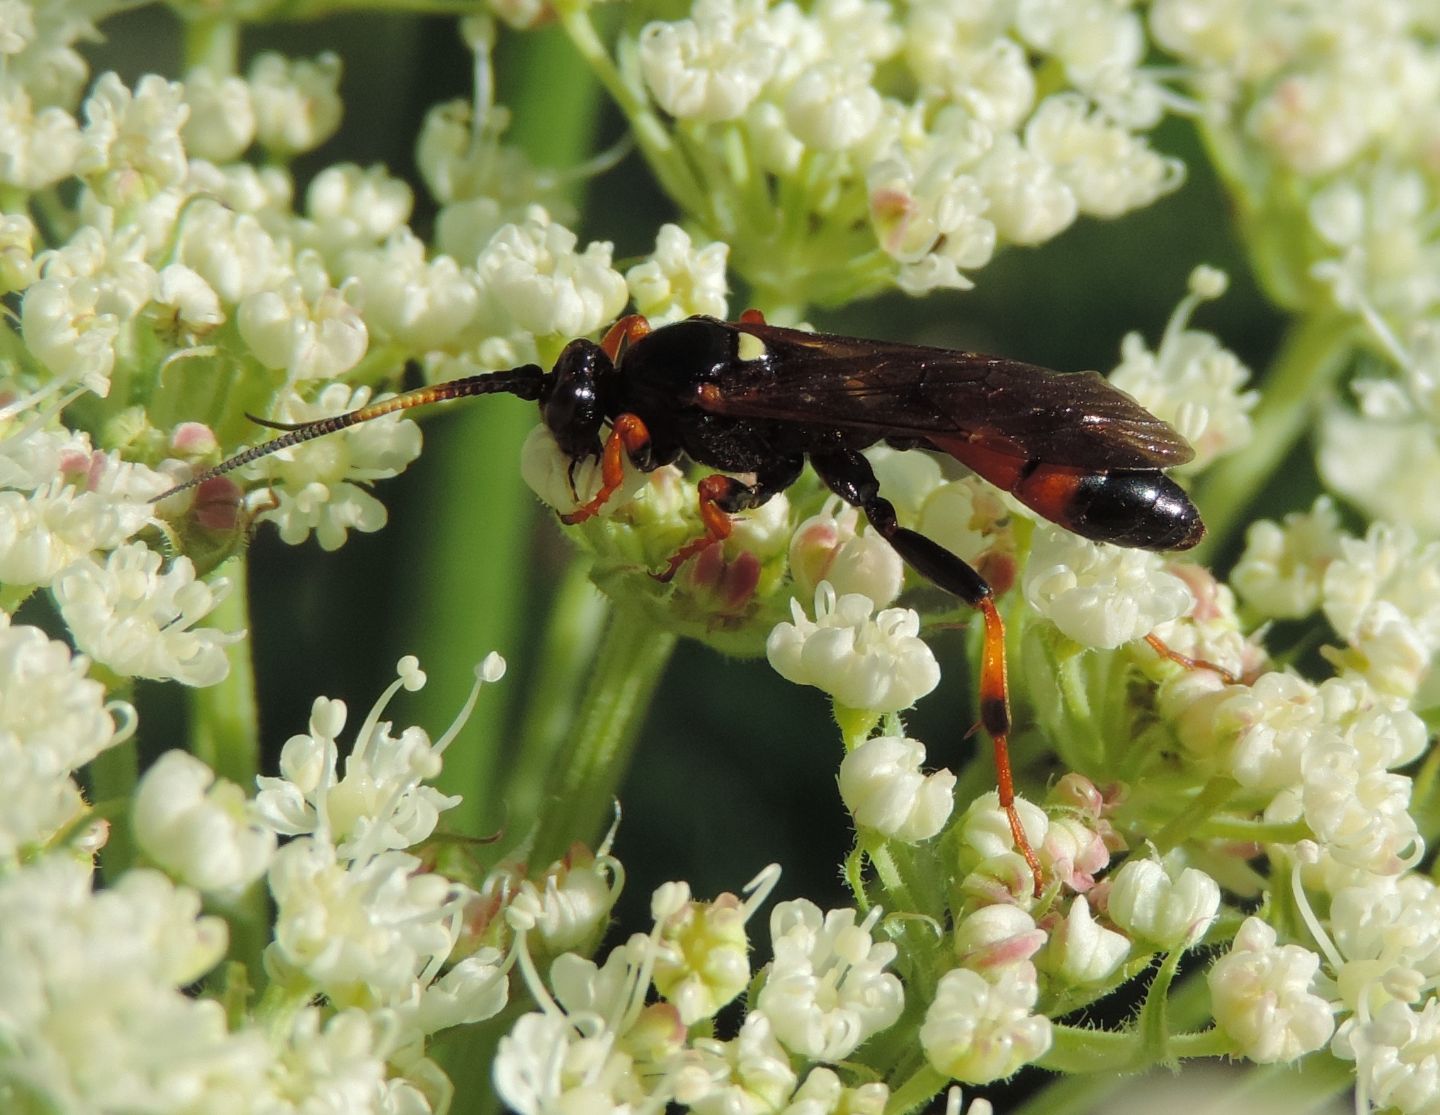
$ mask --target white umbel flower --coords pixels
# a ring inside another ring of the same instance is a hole
[[[1083,895],[1077,895],[1063,921],[1052,931],[1047,958],[1047,966],[1072,985],[1096,984],[1108,979],[1121,965],[1130,952],[1130,942],[1122,935],[1100,925],[1094,920],[1087,898]]]
[[[1339,556],[1342,533],[1338,514],[1330,498],[1319,497],[1309,511],[1289,513],[1280,523],[1262,519],[1251,524],[1246,533],[1246,549],[1230,575],[1230,584],[1249,606],[1273,618],[1303,618],[1319,606],[1326,568]]]
[[[282,159],[312,149],[330,137],[339,126],[343,108],[338,89],[341,70],[340,57],[328,51],[311,60],[289,60],[274,52],[265,52],[254,58],[247,75],[254,109],[256,138],[261,145]]]
[[[421,871],[421,860],[401,852],[384,852],[363,861],[350,862],[337,858],[334,848],[312,837],[299,837],[278,850],[269,871],[269,885],[277,907],[274,940],[267,950],[267,964],[297,970],[337,1006],[400,1006],[411,1001],[418,985],[423,988],[450,954],[459,936],[461,910],[469,891],[434,872]]]
[[[78,384],[102,398],[108,394],[120,324],[118,316],[99,309],[101,289],[90,280],[42,279],[27,288],[21,306],[21,330],[27,349],[62,382]]]
[[[256,358],[268,368],[285,371],[289,382],[337,379],[353,368],[366,353],[370,339],[362,315],[339,290],[327,287],[312,291],[300,278],[291,278],[270,289],[258,291],[246,297],[235,310],[239,333]]]
[[[393,177],[381,166],[362,168],[353,164],[340,164],[329,167],[317,174],[306,191],[306,214],[315,224],[313,243],[329,256],[344,248],[377,245],[406,226],[413,208],[413,191],[403,180]]]
[[[775,957],[756,1003],[771,1021],[776,1036],[791,1052],[826,1063],[843,1060],[870,1036],[894,1024],[903,1007],[903,990],[898,978],[885,970],[898,954],[894,943],[874,941],[872,934],[880,912],[877,907],[858,925],[854,909],[822,911],[804,899],[779,904],[772,913],[770,926]]]
[[[80,128],[72,115],[56,105],[43,105],[37,109],[29,92],[19,82],[7,82],[0,90],[0,182],[27,190],[41,190],[71,175],[81,150]]]
[[[189,110],[182,133],[187,152],[193,157],[217,163],[230,162],[240,157],[254,140],[256,123],[249,86],[244,79],[234,75],[226,75],[202,66],[191,71],[184,80],[184,98]]]
[[[1114,648],[1149,634],[1157,625],[1185,614],[1193,604],[1193,596],[1183,581],[1163,569],[1161,559],[1153,553],[1092,542],[1057,527],[1041,524],[1037,529],[1022,583],[1027,601],[1071,639],[1083,645],[1100,648]]]
[[[1049,1050],[1052,1038],[1051,1023],[1046,1016],[1031,1013],[1040,993],[1032,965],[1006,966],[993,983],[968,968],[956,968],[942,975],[920,1031],[920,1041],[930,1065],[950,1078],[973,1083],[984,1083],[1008,1077]]]
[[[874,604],[868,598],[854,594],[838,597],[829,584],[822,581],[815,594],[815,621],[810,621],[796,600],[791,602],[794,623],[778,623],[767,640],[767,657],[780,676],[797,684],[813,685],[829,693],[841,706],[879,713],[893,712],[908,707],[939,684],[939,667],[929,647],[918,637],[919,617],[912,609],[886,609],[873,618]]]
[[[394,414],[268,456],[262,464],[275,479],[276,486],[259,494],[254,503],[261,519],[277,522],[281,539],[293,545],[303,541],[314,531],[323,549],[334,550],[344,543],[351,529],[369,533],[381,529],[387,518],[385,507],[362,486],[371,480],[393,477],[419,455],[421,436],[415,422]],[[276,418],[286,422],[305,422],[353,410],[370,402],[369,388],[350,389],[345,383],[329,383],[311,403],[291,393],[280,405]]]
[[[134,832],[139,845],[153,861],[175,877],[203,892],[236,894],[265,873],[276,846],[275,832],[259,827],[240,786],[217,777],[205,763],[184,751],[172,750],[159,757],[140,780],[132,807]]]
[[[659,106],[676,118],[709,121],[731,120],[743,114],[758,95],[780,61],[781,53],[765,21],[764,5],[744,0],[701,0],[692,8],[692,18],[671,23],[651,22],[640,32],[637,59],[646,84]]]
[[[0,860],[8,861],[26,846],[40,844],[81,815],[85,803],[70,774],[129,733],[117,730],[116,715],[131,713],[128,706],[107,707],[103,686],[86,676],[88,660],[74,656],[64,643],[49,639],[40,629],[24,625],[12,626],[7,616],[0,612]]]
[[[108,555],[103,564],[86,557],[59,573],[51,590],[79,649],[122,676],[177,680],[201,688],[221,681],[229,670],[224,648],[243,635],[195,626],[218,605],[231,587],[225,578],[209,583],[196,579],[192,563],[182,555],[164,569],[162,556],[140,543],[128,543]]]
[[[1258,1063],[1288,1062],[1324,1046],[1335,1029],[1331,1006],[1311,990],[1321,960],[1318,955],[1296,944],[1278,945],[1276,931],[1257,917],[1249,917],[1241,927],[1228,954],[1220,959],[1208,974],[1214,1016],[1219,1027],[1236,1040],[1244,1056]]]
[[[863,143],[875,130],[881,119],[883,104],[881,96],[871,83],[874,76],[873,67],[867,63],[839,59],[823,61],[806,69],[789,88],[784,101],[785,120],[790,130],[807,146],[820,151],[835,152],[847,150]]]
[[[1172,424],[1195,450],[1195,459],[1180,467],[1182,471],[1197,472],[1218,457],[1244,445],[1251,438],[1250,412],[1259,400],[1258,392],[1246,389],[1251,375],[1248,369],[1210,333],[1186,328],[1192,314],[1203,301],[1219,296],[1228,281],[1222,272],[1204,266],[1196,268],[1190,279],[1190,290],[1172,313],[1156,351],[1150,351],[1139,333],[1128,334],[1122,342],[1122,361],[1109,375],[1110,383],[1128,393],[1158,417]]]
[[[1336,1047],[1344,1036],[1344,1050],[1335,1050],[1341,1055],[1353,1056],[1362,1091],[1371,1110],[1397,1110],[1404,1113],[1427,1113],[1435,1109],[1440,1089],[1440,1001],[1432,993],[1418,1011],[1405,1002],[1391,1000],[1383,1003],[1368,1022],[1355,1026],[1353,1032],[1336,1037]]]
[[[555,222],[540,206],[531,206],[523,223],[505,225],[497,231],[480,254],[475,266],[482,295],[496,304],[500,318],[536,336],[557,335],[567,338],[593,333],[618,316],[628,296],[625,278],[612,268],[612,246],[607,242],[593,242],[582,252],[576,252],[578,240],[574,232]]]
[[[677,225],[667,223],[657,232],[656,247],[648,260],[629,269],[626,273],[628,288],[637,311],[647,317],[654,326],[697,314],[724,318],[727,314],[727,285],[725,277],[729,248],[724,242],[712,242],[698,248],[687,233]]]
[[[897,736],[883,736],[867,740],[843,758],[838,776],[841,795],[858,826],[907,843],[917,843],[939,834],[954,806],[953,791],[957,776],[946,768],[925,776],[921,771],[926,753],[921,741]]]
[[[307,733],[293,735],[281,749],[279,777],[259,777],[256,808],[269,826],[280,835],[319,834],[345,857],[361,857],[381,851],[406,849],[425,840],[434,832],[440,813],[461,801],[425,783],[440,774],[443,752],[456,735],[477,698],[481,684],[497,682],[504,674],[505,660],[493,653],[477,668],[475,685],[457,720],[445,734],[433,742],[425,731],[413,725],[393,736],[391,722],[381,719],[389,702],[402,687],[413,692],[423,687],[426,679],[415,658],[407,656],[396,665],[398,675],[372,707],[358,729],[340,777],[338,737],[344,729],[348,713],[344,702],[320,696],[313,704]]]
[[[424,243],[406,227],[396,230],[380,249],[345,252],[343,266],[359,288],[353,296],[370,333],[381,340],[393,340],[410,349],[421,351],[442,349],[452,343],[473,321],[481,299],[472,279],[448,255],[426,260]]]
[[[76,174],[98,180],[100,194],[108,200],[127,201],[137,181],[144,183],[145,193],[182,183],[188,167],[180,132],[188,114],[183,87],[152,74],[142,77],[132,94],[114,73],[102,74],[84,105],[87,123],[81,134],[81,148],[76,165]]]
[[[226,925],[220,918],[201,916],[198,894],[175,886],[157,871],[132,870],[104,890],[94,889],[91,867],[66,854],[43,858],[0,879],[0,972],[7,1039],[0,1054],[0,1074],[8,1097],[17,1081],[26,1107],[50,1110],[123,1111],[234,1110],[235,1097],[259,1094],[261,1107],[272,1054],[259,1033],[229,1034],[222,1003],[186,994],[186,988],[220,961],[226,949]]]

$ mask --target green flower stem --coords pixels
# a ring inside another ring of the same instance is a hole
[[[1253,415],[1253,433],[1250,441],[1236,453],[1221,460],[1204,476],[1197,488],[1197,499],[1208,527],[1208,536],[1193,553],[1202,564],[1212,559],[1216,550],[1230,541],[1250,505],[1305,431],[1312,426],[1319,406],[1327,397],[1351,354],[1353,321],[1338,314],[1305,316],[1293,324],[1264,380],[1262,398]]]
[[[612,607],[589,579],[590,562],[579,558],[571,564],[557,591],[527,689],[514,767],[505,778],[494,786],[490,815],[507,815],[517,831],[526,832],[535,823],[543,800],[547,778],[567,740],[573,737],[578,701]]]
[[[1211,819],[1238,789],[1238,783],[1226,776],[1216,776],[1209,781],[1191,803],[1168,822],[1151,840],[1155,847],[1162,855],[1190,838],[1201,824]]]
[[[113,883],[135,862],[137,855],[130,824],[129,808],[139,776],[137,747],[133,737],[126,742],[101,752],[87,768],[90,800],[106,803],[111,826],[107,841],[99,858],[102,874],[106,881]],[[111,698],[125,699],[129,695],[122,690],[110,689]],[[118,801],[124,803],[123,808],[111,812],[107,806]]]
[[[238,640],[225,649],[230,670],[220,684],[189,690],[191,751],[221,776],[239,785],[248,794],[253,794],[259,766],[260,743],[251,640]],[[261,955],[270,936],[269,909],[264,887],[258,884],[248,888],[243,895],[225,905],[222,911],[230,925],[229,958],[244,965],[251,981],[262,986],[265,978]],[[249,625],[248,560],[242,553],[226,568],[233,587],[212,614],[211,625],[226,631],[245,631]]]
[[[220,776],[236,783],[253,794],[259,761],[259,728],[251,641],[247,638],[236,641],[225,648],[230,672],[217,685],[189,690],[192,752]],[[247,579],[249,561],[243,553],[226,566],[233,587],[211,615],[211,625],[224,631],[243,632],[249,627]]]
[[[926,1063],[902,1083],[893,1088],[884,1110],[884,1115],[899,1115],[918,1110],[926,1105],[951,1083],[950,1079]]]
[[[698,216],[710,212],[705,190],[678,149],[670,132],[642,98],[625,79],[611,58],[585,8],[572,4],[558,5],[559,20],[574,46],[629,121],[636,142],[661,185],[684,211]]]
[[[205,69],[218,76],[235,74],[238,68],[240,49],[240,24],[233,19],[202,17],[184,22],[184,57],[187,71]]]
[[[570,752],[559,757],[543,804],[531,855],[532,863],[543,866],[560,857],[577,840],[593,846],[612,815],[615,798],[652,695],[678,639],[672,632],[658,630],[647,614],[639,608],[617,606],[596,659],[596,663],[576,725]]]

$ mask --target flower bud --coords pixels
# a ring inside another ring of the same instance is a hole
[[[1072,902],[1069,913],[1052,931],[1046,956],[1047,966],[1073,985],[1098,984],[1112,975],[1128,954],[1131,944],[1123,935],[1100,926],[1092,917],[1088,901],[1084,895],[1079,895]]]
[[[1120,928],[1162,949],[1192,946],[1202,937],[1216,916],[1220,899],[1219,885],[1205,873],[1193,868],[1185,868],[1174,879],[1159,860],[1134,860],[1125,864],[1113,878],[1109,897],[1108,910],[1110,917]]]
[[[923,744],[916,740],[894,736],[871,738],[847,755],[840,765],[839,780],[841,794],[857,825],[909,843],[925,840],[941,832],[952,811],[955,774],[945,769],[926,776],[919,770],[926,756]]]
[[[1046,933],[1037,927],[1031,915],[1014,905],[998,904],[980,908],[963,919],[955,929],[953,945],[955,955],[962,965],[992,979],[1004,967],[1027,961],[1046,943]],[[1031,880],[1027,867],[1026,878]]]

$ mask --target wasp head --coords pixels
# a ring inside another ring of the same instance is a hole
[[[607,415],[606,398],[615,366],[598,344],[580,338],[569,343],[558,358],[542,390],[540,402],[543,421],[564,452],[573,460],[599,456],[600,450],[600,430]]]

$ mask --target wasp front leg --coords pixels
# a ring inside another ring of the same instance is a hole
[[[1033,875],[1036,896],[1043,890],[1043,873],[1037,856],[1026,836],[1018,814],[1008,748],[1011,725],[1006,668],[1004,624],[994,602],[992,587],[962,559],[922,534],[899,525],[893,505],[879,494],[878,482],[869,461],[856,451],[843,450],[811,454],[811,463],[821,478],[841,498],[863,510],[871,524],[908,564],[928,580],[980,611],[984,624],[980,677],[980,724],[993,740],[999,804],[1006,814],[1016,849],[1023,855]]]
[[[638,314],[630,314],[621,318],[612,325],[602,339],[600,347],[613,363],[618,364],[622,355],[629,347],[652,331],[652,327],[645,316]]]
[[[560,514],[561,521],[568,525],[578,524],[594,517],[621,486],[624,480],[624,460],[627,455],[636,468],[646,473],[653,468],[652,444],[649,430],[637,415],[625,413],[617,416],[607,437],[601,455],[601,486],[595,496],[574,511]]]
[[[799,476],[804,464],[804,457],[779,458],[757,473],[753,485],[722,474],[712,474],[700,479],[698,486],[699,511],[705,532],[681,547],[667,561],[665,568],[653,576],[662,583],[670,581],[686,561],[711,545],[728,537],[732,530],[731,515],[762,505],[779,492],[791,486]]]

